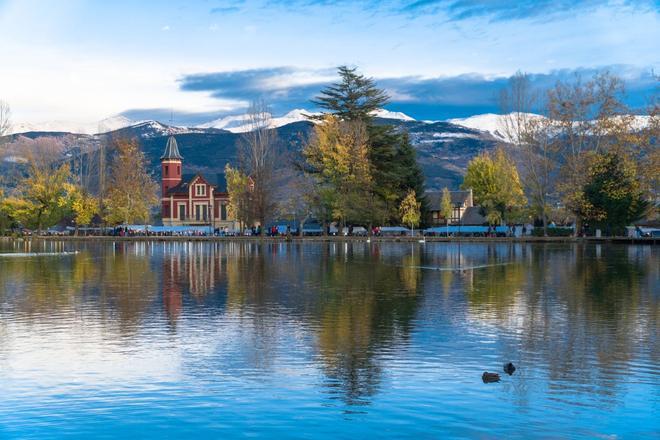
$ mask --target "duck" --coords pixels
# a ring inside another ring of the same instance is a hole
[[[516,367],[510,362],[509,362],[505,364],[504,365],[503,369],[505,373],[506,373],[510,376],[516,371]]]
[[[500,376],[498,373],[484,372],[482,376],[482,381],[485,383],[499,382],[500,380]]]

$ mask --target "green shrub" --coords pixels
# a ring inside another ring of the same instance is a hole
[[[567,237],[573,235],[573,229],[564,227],[556,227],[552,228],[548,227],[547,230],[547,235],[551,237]],[[534,236],[540,237],[543,236],[543,227],[537,227],[533,229],[532,234]]]

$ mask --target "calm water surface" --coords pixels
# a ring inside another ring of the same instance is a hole
[[[647,246],[559,244],[327,243],[52,243],[27,245],[0,242],[0,438],[179,438],[183,437],[332,438],[555,438],[576,437],[657,438],[660,434],[660,248]],[[500,383],[484,384],[480,377],[485,370],[502,373]],[[72,254],[29,256],[9,253],[78,251]],[[502,364],[511,360],[518,368],[513,376],[503,375]]]

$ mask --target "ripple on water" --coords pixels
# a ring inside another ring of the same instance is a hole
[[[607,248],[599,254],[591,245],[472,244],[461,246],[428,242],[424,247],[405,244],[345,244],[169,243],[61,244],[11,247],[1,242],[0,252],[78,252],[63,258],[0,258],[0,438],[78,437],[228,437],[305,438],[498,437],[649,437],[660,431],[654,412],[660,409],[657,322],[658,251],[648,247]],[[500,383],[483,384],[483,371],[500,372]],[[451,267],[461,263],[462,272],[426,270],[422,267]],[[503,373],[502,364],[511,361],[518,367],[512,377]]]

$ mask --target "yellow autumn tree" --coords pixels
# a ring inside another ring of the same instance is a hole
[[[448,226],[453,213],[453,205],[451,199],[451,195],[449,189],[445,187],[443,188],[441,201],[440,212],[446,222],[447,227]]]
[[[227,207],[227,214],[230,219],[238,221],[241,225],[246,225],[250,223],[249,207],[250,185],[250,178],[239,170],[230,166],[230,164],[226,164],[225,169],[225,177],[229,199]]]
[[[69,181],[71,177],[69,164],[64,164],[56,168],[33,161],[30,166],[28,177],[19,182],[15,194],[4,201],[4,209],[11,217],[24,226],[41,232],[43,228],[53,226],[62,219],[67,212],[62,203],[62,199],[67,197]]]
[[[402,201],[399,210],[402,223],[410,226],[412,230],[419,225],[421,217],[421,202],[417,201],[415,190],[410,189]]]
[[[97,198],[92,196],[79,186],[72,184],[66,184],[66,194],[61,198],[60,202],[61,206],[69,211],[76,228],[75,233],[77,235],[79,226],[86,226],[90,224],[94,216],[98,213],[99,203]]]
[[[157,204],[158,200],[157,192],[158,188],[157,184],[147,171],[147,166],[144,153],[140,150],[136,141],[120,140],[115,142],[115,146],[117,153],[112,163],[110,174],[110,183],[105,202],[105,220],[110,224],[117,224],[146,223],[150,216],[151,208]]]
[[[6,198],[3,189],[0,188],[0,236],[4,235],[6,230],[11,226],[12,219],[9,207],[6,202]]]
[[[373,182],[370,170],[371,166],[368,155],[368,137],[365,124],[358,121],[345,121],[333,116],[326,116],[315,128],[311,141],[306,145],[303,151],[307,166],[319,185],[321,194],[320,200],[327,205],[334,219],[338,219],[342,225],[348,220],[364,221],[370,218],[370,207],[372,200],[372,186]]]
[[[497,224],[504,220],[515,218],[527,203],[516,166],[503,149],[499,148],[491,153],[484,152],[474,158],[469,162],[461,189],[473,189],[475,202],[482,207],[490,224]]]

